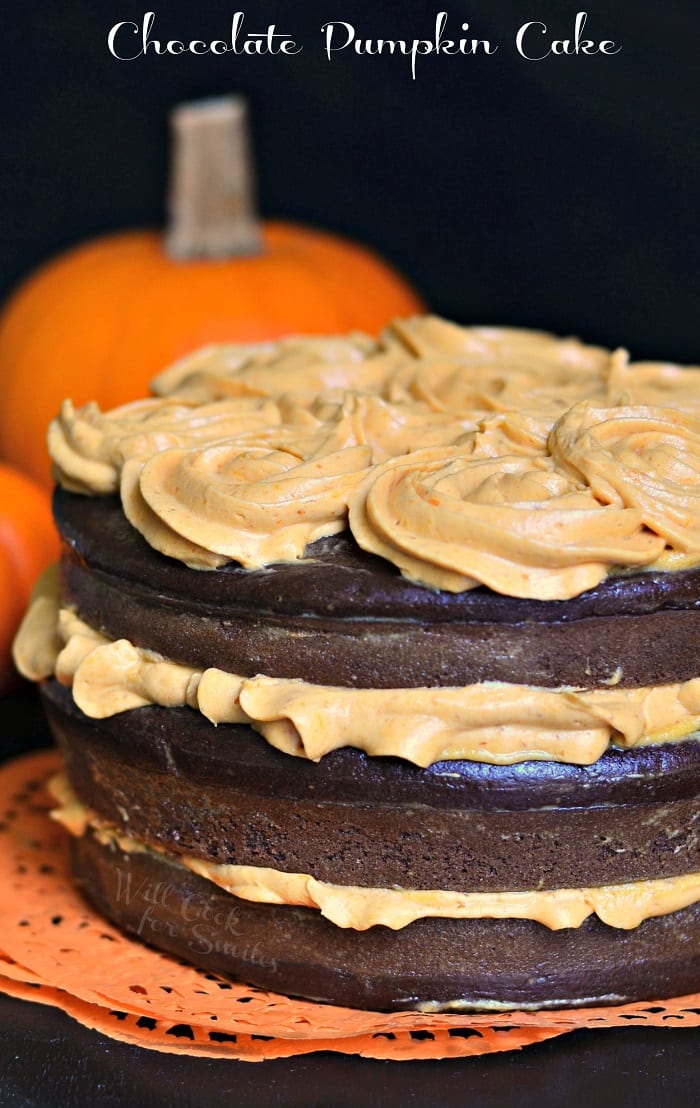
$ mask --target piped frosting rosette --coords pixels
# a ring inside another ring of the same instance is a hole
[[[348,499],[367,471],[372,456],[369,446],[353,446],[304,458],[290,449],[275,449],[227,440],[200,448],[164,450],[143,463],[135,458],[123,468],[121,491],[126,516],[155,549],[199,568],[212,568],[232,560],[248,568],[257,568],[274,561],[299,559],[310,542],[345,529]]]
[[[224,398],[250,396],[278,396],[292,388],[301,394],[313,395],[352,388],[378,390],[395,364],[397,354],[379,348],[376,341],[360,332],[344,337],[288,337],[277,342],[248,345],[208,346],[183,359],[156,377],[151,384],[152,391],[161,397],[171,396],[198,403]]]
[[[610,364],[618,356],[600,348],[584,345],[572,339],[559,339],[541,332],[512,328],[463,328],[434,316],[394,321],[381,338],[386,344],[397,343],[413,356],[412,360],[405,359],[387,384],[386,393],[392,400],[419,401],[433,410],[476,416],[493,412],[514,412],[526,407],[538,407],[551,413],[551,423],[566,407],[585,397],[603,395]]]
[[[602,409],[588,401],[575,406],[558,421],[549,439],[549,449],[559,467],[576,479],[585,481],[599,500],[608,505],[636,509],[647,528],[662,538],[671,550],[693,561],[700,559],[700,417],[671,408],[644,406]]]
[[[604,396],[605,380],[601,367],[596,364],[581,367],[575,374],[566,363],[518,361],[516,352],[503,361],[495,362],[490,358],[442,359],[434,358],[403,367],[394,374],[385,391],[392,400],[406,403],[417,402],[436,412],[449,412],[462,417],[469,416],[473,419],[493,413],[513,413],[528,408],[537,408],[550,417],[550,427],[560,414],[577,401],[587,398]]]
[[[397,345],[417,359],[438,357],[444,355],[480,364],[509,362],[530,366],[546,373],[548,367],[566,367],[571,372],[598,372],[603,370],[610,356],[609,351],[604,348],[582,343],[574,338],[560,338],[549,333],[528,328],[485,326],[465,327],[435,315],[427,315],[394,319],[380,336],[380,343],[389,349]]]
[[[122,438],[130,424],[143,430],[148,426],[154,438],[164,445],[173,445],[169,431],[172,418],[189,409],[171,401],[167,403],[149,399],[103,413],[94,401],[76,409],[70,399],[63,402],[58,416],[51,422],[48,432],[48,444],[54,467],[54,474],[61,485],[71,491],[101,495],[112,493],[118,489],[119,473],[116,457]]]
[[[419,404],[392,403],[372,394],[347,391],[333,412],[324,412],[336,438],[343,431],[349,443],[369,445],[374,464],[408,453],[418,444],[423,447],[448,445],[454,443],[468,430],[475,426],[472,418],[462,418],[446,412],[431,410],[427,405]]]
[[[498,365],[439,363],[433,362],[423,366],[413,374],[406,390],[407,398],[422,402],[434,411],[476,415],[494,412],[515,412],[524,407],[537,405],[544,411],[551,412],[551,423],[571,404],[587,396],[602,394],[602,380],[588,375],[572,378],[565,367],[548,367],[546,374],[536,369],[507,363]],[[397,397],[401,394],[395,386],[390,395]]]
[[[547,441],[552,425],[551,415],[543,414],[541,410],[525,410],[517,413],[495,413],[480,420],[476,429],[463,435],[456,441],[458,446],[467,448],[472,457],[495,458],[508,455],[540,456],[547,453]]]
[[[95,402],[76,409],[69,399],[63,402],[59,415],[49,426],[48,441],[56,475],[62,486],[72,491],[100,495],[116,492],[119,488],[121,467],[128,458],[148,456],[172,447],[183,447],[193,442],[219,439],[225,436],[248,433],[279,424],[282,417],[275,402],[266,398],[246,397],[197,406],[175,399],[149,399],[128,404],[103,413]]]
[[[508,455],[494,458],[474,456],[469,445],[462,448],[420,450],[376,467],[350,502],[349,525],[360,546],[393,562],[405,576],[436,588],[459,592],[483,584],[507,595],[540,599],[567,599],[602,581],[612,565],[643,566],[660,556],[665,541],[645,528],[639,509],[603,506],[591,493],[558,470],[549,456]]]
[[[700,416],[700,367],[684,366],[658,362],[630,362],[623,358],[612,358],[606,389],[606,404],[610,406],[635,405],[647,405],[677,408]]]

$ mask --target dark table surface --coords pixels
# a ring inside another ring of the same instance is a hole
[[[576,1032],[521,1051],[453,1061],[379,1062],[325,1053],[257,1064],[162,1054],[119,1043],[81,1026],[59,1011],[0,995],[0,1108],[70,1108],[97,1105],[108,1108],[139,1103],[176,1108],[213,1105],[227,1097],[234,1103],[296,1106],[414,1104],[498,1106],[600,1106],[665,1108],[697,1101],[700,1090],[700,1029],[637,1028]],[[34,691],[24,688],[0,700],[0,750],[2,759],[49,744]]]

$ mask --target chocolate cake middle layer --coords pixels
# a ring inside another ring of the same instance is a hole
[[[573,888],[677,876],[700,871],[697,796],[700,785],[700,743],[691,741],[623,751],[610,750],[592,767],[533,761],[505,767],[466,761],[441,762],[424,770],[397,758],[370,758],[353,748],[331,752],[317,764],[278,752],[247,726],[225,725],[216,728],[192,710],[145,707],[100,720],[89,719],[73,704],[70,692],[51,680],[42,690],[53,733],[65,755],[66,771],[80,799],[107,823],[124,828],[132,837],[163,846],[171,856],[192,856],[219,863],[272,867],[287,872],[310,873],[319,880],[345,885],[450,889],[463,892]]]
[[[233,565],[199,574],[153,550],[126,520],[117,498],[88,498],[59,490],[55,497],[55,514],[64,542],[61,589],[64,603],[73,605],[82,619],[111,638],[123,638],[175,661],[195,666],[215,666],[247,678],[259,673],[282,678],[298,678],[315,684],[367,688],[450,687],[494,680],[550,688],[565,686],[637,688],[689,680],[698,675],[697,643],[700,633],[700,569],[669,573],[644,572],[610,577],[594,589],[567,601],[534,601],[501,596],[483,587],[452,595],[411,584],[385,561],[361,551],[347,533],[314,542],[303,560],[252,572]]]

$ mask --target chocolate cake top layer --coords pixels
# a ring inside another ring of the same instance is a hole
[[[491,680],[545,687],[644,687],[694,679],[700,669],[695,645],[700,637],[700,570],[671,574],[649,573],[612,579],[571,601],[538,602],[504,597],[482,587],[462,594],[439,592],[406,582],[392,566],[358,549],[347,534],[314,543],[306,559],[250,572],[231,565],[220,570],[194,571],[155,552],[127,522],[116,499],[93,499],[58,491],[55,500],[56,515],[65,544],[62,590],[65,603],[73,604],[86,621],[113,638],[122,638],[194,668],[215,666],[247,678],[257,675],[302,679],[316,684],[377,688],[460,686]]]
[[[190,604],[267,614],[344,617],[359,619],[409,619],[432,623],[470,620],[497,623],[554,622],[621,614],[644,614],[667,609],[700,609],[700,568],[673,573],[649,571],[611,576],[598,586],[569,600],[540,601],[503,596],[483,586],[461,593],[444,592],[409,582],[389,563],[360,549],[347,531],[310,544],[304,559],[269,566],[260,570],[245,570],[233,563],[218,569],[194,572],[186,566],[155,551],[127,521],[117,497],[92,498],[57,489],[54,496],[54,514],[61,535],[76,555],[97,569],[168,595],[187,597]]]

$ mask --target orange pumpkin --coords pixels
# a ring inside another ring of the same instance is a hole
[[[4,402],[0,408],[0,454],[48,484],[50,477],[44,442],[46,426],[66,396],[79,404],[95,398],[104,409],[146,395],[149,380],[181,355],[209,342],[245,342],[278,337],[286,333],[340,333],[354,328],[375,333],[392,317],[422,310],[420,299],[392,269],[369,250],[332,234],[281,222],[258,223],[253,213],[241,103],[231,100],[184,107],[176,114],[175,179],[171,194],[172,220],[165,242],[156,231],[119,232],[74,249],[43,267],[16,292],[0,319],[0,377]]]
[[[10,655],[11,644],[35,582],[40,573],[59,556],[59,540],[53,524],[49,494],[33,480],[10,466],[0,464],[0,692],[5,691],[13,681],[13,670]]]

